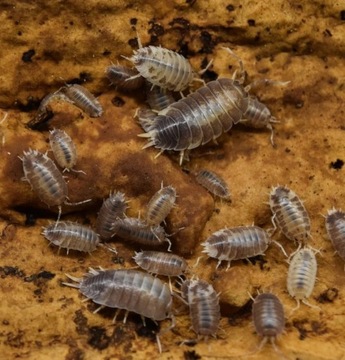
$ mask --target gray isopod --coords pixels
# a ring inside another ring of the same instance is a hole
[[[295,192],[284,186],[278,186],[272,188],[269,201],[272,213],[273,214],[272,221],[275,227],[277,225],[282,232],[288,239],[296,241],[301,245],[305,243],[310,236],[310,220],[307,212],[302,202]]]
[[[217,268],[218,268],[222,261],[228,261],[228,268],[230,267],[230,263],[234,260],[245,259],[264,254],[268,246],[272,241],[265,230],[256,226],[240,226],[238,227],[221,229],[212,234],[202,245],[204,246],[203,254],[204,252],[210,257],[218,259]],[[281,244],[275,243],[279,246]]]
[[[303,248],[295,253],[290,262],[287,279],[287,288],[290,296],[296,299],[297,305],[293,310],[293,311],[299,308],[301,301],[307,305],[313,307],[317,307],[308,303],[306,299],[309,298],[314,288],[316,278],[317,268],[317,263],[315,255],[313,251],[309,248]]]
[[[149,226],[144,222],[137,218],[131,218],[127,217],[123,219],[119,219],[114,222],[113,230],[113,234],[123,239],[139,244],[143,245],[156,247],[162,245],[163,242],[168,242],[169,246],[167,251],[170,251],[171,244],[170,240],[166,236],[164,228],[158,225],[154,226]]]
[[[76,106],[85,112],[91,117],[100,117],[103,112],[103,108],[99,102],[86,88],[82,86],[77,84],[71,85],[66,85],[59,90]]]
[[[150,200],[147,207],[146,221],[148,225],[159,225],[167,217],[174,205],[176,200],[176,191],[171,185],[166,187],[162,187],[158,192],[156,192]]]
[[[255,297],[252,308],[252,313],[254,326],[256,331],[259,336],[264,337],[260,344],[258,351],[264,346],[267,341],[270,341],[275,349],[277,350],[275,343],[276,339],[283,331],[285,326],[284,311],[283,306],[278,297],[273,294],[269,293],[262,293]]]
[[[221,198],[228,200],[230,200],[230,192],[228,187],[224,180],[221,178],[216,174],[215,173],[208,170],[202,170],[200,171],[199,171],[196,177],[196,181],[201,185],[207,189],[210,193]]]
[[[167,285],[157,278],[145,273],[134,270],[97,270],[91,269],[89,274],[82,278],[68,277],[77,283],[63,283],[72,287],[78,288],[82,294],[101,306],[97,311],[104,306],[112,308],[123,309],[127,311],[124,320],[125,323],[128,312],[133,312],[156,321],[160,321],[169,318],[172,320],[171,329],[174,325],[174,317],[172,311],[172,296]],[[157,341],[161,353],[161,348],[158,336]],[[117,311],[113,321],[116,319]]]
[[[105,240],[109,240],[113,236],[114,232],[113,228],[115,220],[124,218],[127,207],[125,196],[122,192],[114,192],[104,201],[100,210],[97,217],[96,228],[97,233]]]
[[[64,222],[60,222],[48,225],[43,231],[42,234],[53,244],[59,247],[59,252],[61,248],[66,248],[68,254],[70,250],[77,250],[82,252],[86,252],[90,253],[96,249],[100,242],[99,236],[91,229],[87,227],[77,223],[69,221]]]
[[[50,145],[54,155],[56,161],[60,167],[68,171],[81,172],[83,171],[71,169],[76,165],[77,159],[77,153],[75,145],[71,138],[65,131],[57,129],[53,129],[55,130],[50,131],[49,140]]]
[[[138,266],[150,273],[167,276],[180,276],[187,270],[188,266],[186,260],[179,256],[175,254],[167,253],[156,251],[143,251],[139,252],[136,252],[133,258]]]
[[[345,212],[339,209],[338,210],[333,208],[333,209],[328,211],[326,218],[326,229],[329,237],[336,251],[343,260],[345,260]]]
[[[146,78],[149,82],[162,88],[174,91],[181,91],[187,88],[194,78],[194,72],[188,60],[176,52],[165,48],[152,46],[144,47],[143,48],[138,38],[139,45],[139,49],[134,52],[133,56],[129,58],[125,57],[127,59],[132,62],[140,74],[139,76]]]
[[[219,327],[220,317],[220,313],[219,298],[212,285],[203,280],[186,280],[182,285],[181,290],[182,296],[187,302],[189,306],[191,322],[192,322],[192,327],[195,333],[200,337],[207,338],[209,336],[215,336]]]
[[[106,75],[113,85],[122,90],[130,91],[138,89],[144,86],[145,81],[144,77],[138,76],[138,71],[135,69],[119,65],[113,65],[106,68]]]

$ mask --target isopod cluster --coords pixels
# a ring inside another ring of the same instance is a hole
[[[100,306],[95,312],[104,307],[116,308],[115,320],[119,310],[125,310],[125,322],[129,311],[156,321],[171,319],[171,328],[175,326],[174,303],[178,301],[188,307],[191,326],[198,340],[216,337],[221,321],[220,295],[209,281],[197,278],[187,260],[170,250],[174,247],[166,230],[165,221],[175,206],[178,195],[173,185],[163,186],[148,201],[143,217],[130,217],[126,214],[129,202],[122,191],[112,191],[100,207],[94,228],[70,221],[60,221],[62,204],[75,205],[87,202],[69,203],[67,182],[62,175],[63,171],[84,172],[76,169],[77,153],[74,142],[64,130],[54,129],[50,131],[49,141],[56,161],[37,150],[26,150],[22,158],[24,177],[38,197],[49,207],[57,206],[59,210],[58,221],[43,228],[42,234],[50,243],[67,252],[76,251],[88,254],[111,242],[121,241],[134,249],[132,260],[140,269],[91,269],[80,278],[68,275],[72,281],[63,284],[79,289],[80,293]],[[160,47],[151,46],[143,47],[139,41],[139,49],[130,57],[125,58],[134,66],[112,65],[106,69],[106,76],[117,89],[128,92],[144,88],[146,93],[148,107],[137,108],[136,117],[144,131],[140,136],[149,140],[143,148],[154,146],[160,153],[167,150],[180,151],[180,165],[188,151],[216,140],[235,125],[241,123],[254,128],[268,128],[271,132],[271,141],[273,145],[273,124],[277,121],[265,104],[249,94],[250,86],[244,87],[244,71],[242,61],[228,49],[224,49],[238,60],[241,74],[232,78],[220,78],[203,85],[193,92],[182,94],[198,76],[186,58],[174,51]],[[303,202],[295,192],[287,187],[278,185],[271,189],[268,201],[272,215],[273,228],[267,229],[252,224],[218,229],[201,242],[202,253],[217,261],[216,270],[222,271],[221,262],[227,262],[227,269],[234,263],[265,254],[271,243],[276,244],[287,258],[285,248],[273,238],[278,229],[297,249],[289,256],[286,283],[287,292],[298,303],[292,311],[299,309],[301,302],[313,308],[319,308],[309,302],[316,280],[317,269],[316,250],[310,246],[311,234],[310,218]],[[269,341],[277,351],[276,340],[284,331],[285,319],[283,302],[272,292],[263,292],[252,299],[252,319],[256,332],[262,339],[258,351]],[[34,120],[35,124],[45,121],[50,115],[50,103],[56,100],[72,103],[91,117],[100,117],[103,112],[101,104],[85,87],[76,84],[66,85],[43,99]],[[340,257],[345,261],[345,214],[341,209],[328,210],[326,218],[327,234]],[[203,168],[195,176],[194,180],[216,197],[230,201],[231,195],[228,185],[217,173]],[[161,352],[160,340],[157,334],[158,345]]]

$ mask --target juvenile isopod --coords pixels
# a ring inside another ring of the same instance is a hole
[[[328,211],[328,215],[326,217],[326,229],[329,237],[336,251],[343,260],[345,260],[345,214],[342,210],[338,209],[333,209]]]
[[[168,242],[169,246],[167,251],[170,251],[171,243],[167,237],[163,227],[159,225],[153,226],[149,226],[144,222],[137,218],[131,218],[127,217],[123,219],[119,219],[114,222],[113,229],[113,234],[123,239],[139,244],[143,245],[156,247],[162,245],[163,242]]]
[[[223,179],[213,172],[208,170],[201,170],[197,175],[196,177],[196,181],[201,185],[207,189],[210,193],[221,198],[228,200],[230,200],[230,192],[228,186]]]
[[[82,278],[68,277],[77,283],[63,283],[72,287],[78,288],[83,295],[102,307],[107,307],[127,310],[124,320],[125,323],[128,312],[133,312],[156,321],[160,321],[169,318],[173,321],[171,327],[174,327],[174,317],[172,311],[172,296],[167,285],[157,278],[145,273],[134,270],[95,270],[91,269],[90,273]],[[161,353],[161,348],[158,336],[157,341]],[[115,323],[117,311],[113,320]]]
[[[113,65],[106,68],[106,75],[113,85],[122,90],[129,90],[127,91],[135,90],[140,88],[144,85],[145,81],[144,77],[138,76],[138,71],[135,69],[119,65]]]
[[[156,192],[150,200],[147,207],[146,221],[148,225],[159,225],[167,217],[174,205],[176,200],[176,191],[171,185],[166,187],[162,187],[158,192]]]
[[[91,117],[100,117],[103,112],[103,108],[99,102],[86,88],[82,86],[77,84],[67,85],[61,88],[60,91],[76,106],[85,112]]]
[[[49,225],[44,229],[42,233],[47,240],[51,243],[59,247],[59,252],[61,248],[67,249],[67,255],[69,252],[69,250],[77,250],[82,252],[86,252],[90,253],[96,249],[100,242],[99,236],[91,229],[87,227],[77,223],[69,221],[62,222],[54,223]]]
[[[270,243],[273,242],[280,247],[285,255],[286,255],[285,251],[280,244],[272,240],[264,229],[256,226],[240,226],[238,227],[221,229],[212,234],[202,245],[204,246],[203,254],[204,252],[210,257],[218,259],[217,268],[218,268],[222,261],[228,261],[227,269],[230,267],[231,261],[235,260],[244,259],[264,254]]]
[[[139,39],[138,38],[139,47],[130,58],[124,57],[132,62],[140,74],[139,76],[146,78],[149,82],[162,88],[178,92],[178,91],[182,91],[187,88],[194,78],[194,72],[188,60],[176,52],[165,48],[152,46],[142,47]]]
[[[210,336],[215,336],[219,327],[220,317],[220,313],[219,298],[212,285],[203,280],[186,280],[182,285],[181,290],[182,296],[187,302],[189,306],[191,322],[192,322],[192,327],[194,331],[198,336],[206,339]]]
[[[290,262],[287,279],[287,288],[290,296],[296,299],[297,305],[293,310],[293,311],[299,308],[301,301],[307,305],[313,307],[317,307],[307,302],[306,298],[309,298],[313,290],[315,284],[317,269],[317,263],[315,255],[313,250],[309,248],[303,248],[295,253]]]
[[[76,165],[77,159],[77,153],[75,145],[73,141],[69,135],[64,131],[59,129],[55,129],[50,131],[49,140],[50,145],[54,155],[56,161],[60,167],[67,171],[84,172],[80,170],[75,170],[72,168]]]
[[[267,341],[270,341],[276,351],[278,351],[275,342],[277,338],[284,330],[285,324],[284,311],[283,306],[278,297],[273,294],[269,293],[264,293],[257,295],[253,303],[252,310],[253,321],[255,329],[258,335],[263,338],[261,342],[257,351],[260,351]]]
[[[143,251],[139,252],[136,252],[133,258],[138,266],[150,273],[167,276],[180,276],[187,270],[188,266],[187,261],[183,258],[175,254],[167,253],[156,251]]]
[[[247,110],[251,100],[247,90],[243,87],[242,83],[233,79],[223,78],[219,78],[209,83],[171,105],[158,113],[147,133],[141,134],[138,136],[148,138],[149,142],[143,148],[152,146],[161,150],[159,154],[166,150],[180,151],[180,163],[182,163],[185,150],[189,150],[205,144],[212,140],[215,141],[221,134],[230,130],[233,125],[240,122]],[[252,112],[248,112],[246,117],[249,121]],[[244,73],[242,63],[240,60],[241,73]],[[227,49],[231,54],[231,50]]]
[[[104,201],[100,210],[97,217],[96,228],[97,233],[105,240],[109,240],[114,234],[113,228],[115,220],[119,219],[124,218],[127,207],[125,196],[122,192],[114,192]]]
[[[284,186],[278,186],[272,188],[269,201],[271,210],[273,215],[272,220],[275,227],[277,225],[284,235],[290,240],[297,241],[300,245],[304,244],[310,236],[310,220],[307,211],[302,202],[295,192]]]
[[[153,86],[153,88],[151,84],[147,84],[151,87],[147,90],[147,101],[151,109],[156,111],[160,111],[166,108],[170,105],[174,103],[176,101],[171,91],[167,90],[168,89],[163,89],[157,86]]]
[[[89,201],[87,200],[75,203],[71,203],[67,201],[68,197],[68,188],[65,180],[53,161],[46,155],[36,150],[29,149],[28,151],[24,151],[24,156],[21,158],[23,167],[24,175],[23,180],[28,181],[32,189],[38,196],[48,207],[53,206],[57,206],[59,210],[58,221],[61,214],[61,204],[72,205],[79,205]]]

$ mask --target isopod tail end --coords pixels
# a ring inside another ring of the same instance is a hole
[[[62,282],[63,285],[75,288],[80,288],[80,284],[82,280],[82,278],[78,278],[73,276],[66,273],[65,272],[65,276],[71,280],[75,282],[75,283]]]

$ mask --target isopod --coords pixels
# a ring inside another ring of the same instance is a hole
[[[174,103],[176,101],[174,97],[173,96],[172,92],[166,89],[163,89],[157,86],[154,86],[150,85],[150,89],[147,90],[147,101],[151,109],[156,111],[160,111],[166,108],[170,105]]]
[[[118,309],[113,320],[114,323],[119,310],[122,309],[127,310],[123,321],[126,322],[128,312],[133,312],[156,321],[160,321],[169,318],[172,322],[170,329],[175,326],[175,319],[172,310],[172,296],[167,285],[157,278],[139,271],[133,270],[98,270],[90,269],[90,272],[82,278],[78,278],[68,275],[68,277],[77,283],[63,283],[65,285],[79,289],[82,294],[97,304],[102,305],[95,312],[104,307],[116,308]],[[161,347],[158,335],[156,337],[160,353]]]
[[[295,192],[284,186],[278,186],[271,189],[269,204],[273,215],[272,220],[274,226],[277,225],[284,235],[290,240],[297,241],[300,245],[305,243],[310,236],[310,220],[307,211],[302,202]]]
[[[297,305],[293,310],[293,311],[299,308],[300,304],[300,301],[311,307],[315,307],[307,302],[306,298],[309,298],[313,290],[316,278],[317,268],[317,263],[315,255],[313,251],[309,248],[303,248],[295,253],[290,262],[287,279],[287,288],[290,296],[296,299]]]
[[[111,238],[114,234],[113,227],[114,221],[118,219],[124,218],[127,207],[125,196],[122,192],[114,192],[104,201],[100,210],[97,217],[96,228],[97,233],[102,237],[100,238],[107,240]]]
[[[162,187],[158,192],[156,192],[150,200],[147,207],[146,222],[150,225],[159,225],[167,216],[170,212],[174,205],[176,200],[176,191],[171,185],[166,187]]]
[[[133,258],[138,266],[150,273],[167,276],[180,276],[187,270],[188,266],[186,260],[179,256],[175,254],[167,253],[156,251],[143,251],[139,252],[136,252]]]
[[[100,242],[99,236],[91,229],[87,227],[77,223],[69,221],[64,222],[60,222],[48,225],[43,231],[42,233],[46,239],[50,241],[53,244],[59,247],[59,252],[61,248],[67,248],[67,255],[70,250],[77,250],[82,252],[86,252],[90,253],[96,249]]]
[[[138,76],[138,70],[119,65],[113,65],[106,68],[106,75],[109,80],[118,88],[122,90],[130,90],[128,91],[135,90],[141,88],[144,84],[144,77]]]
[[[218,176],[218,175],[211,171],[207,170],[202,170],[197,174],[196,179],[196,181],[201,185],[207,189],[210,193],[221,198],[228,200],[230,200],[230,192],[228,187],[224,180]]]
[[[215,336],[219,327],[220,317],[220,313],[219,298],[212,285],[203,280],[186,280],[181,287],[182,296],[187,302],[189,306],[191,322],[192,322],[192,327],[194,331],[198,336],[198,338],[202,337],[207,339],[210,336]]]
[[[257,351],[260,351],[267,341],[270,341],[277,352],[278,350],[275,343],[277,338],[284,330],[285,325],[284,310],[283,306],[278,297],[271,293],[262,293],[255,297],[252,308],[252,313],[254,326],[256,331],[259,336],[263,337],[263,340],[261,342]]]
[[[139,39],[138,38],[139,47],[130,58],[124,57],[128,60],[132,62],[140,74],[139,76],[146,78],[149,82],[162,88],[178,92],[178,91],[182,91],[187,88],[194,78],[194,72],[188,60],[176,52],[165,48],[152,46],[142,47]]]
[[[49,140],[50,145],[54,155],[56,161],[60,167],[67,171],[82,172],[81,170],[77,170],[71,169],[76,165],[77,159],[77,153],[75,145],[73,141],[69,135],[65,131],[57,129],[53,129],[55,130],[50,131]]]
[[[239,81],[233,79],[223,78],[219,78],[208,83],[194,92],[181,99],[158,113],[147,133],[140,134],[141,137],[148,138],[149,142],[143,148],[152,146],[161,150],[159,154],[166,150],[180,151],[180,164],[182,163],[185,150],[189,150],[205,144],[212,140],[215,141],[221,134],[230,130],[233,125],[240,122],[247,110],[251,100],[247,91]],[[253,113],[249,112],[246,117],[249,121]],[[240,60],[241,72],[244,73],[242,63]],[[227,49],[232,54],[231,49]]]
[[[61,88],[60,90],[69,100],[73,102],[73,104],[85,112],[91,117],[100,117],[103,112],[103,108],[99,102],[86,88],[82,86],[77,84],[67,85]]]
[[[333,209],[328,211],[328,215],[326,217],[326,229],[329,237],[336,251],[343,260],[345,260],[345,214],[342,210],[338,209]]]
[[[113,234],[121,238],[135,243],[144,245],[149,246],[160,246],[164,242],[168,242],[169,246],[167,251],[170,251],[171,243],[167,237],[163,227],[159,225],[153,226],[149,226],[144,222],[137,218],[131,218],[127,217],[125,218],[116,220],[113,225]]]
[[[235,260],[244,259],[264,254],[270,243],[273,242],[280,247],[285,255],[286,255],[285,251],[280,244],[272,240],[264,229],[256,226],[240,226],[238,227],[221,229],[212,234],[202,245],[204,246],[203,253],[206,253],[209,257],[218,259],[217,268],[219,267],[222,261],[228,261],[227,269],[230,267],[231,261]]]
[[[24,156],[21,158],[23,167],[24,175],[23,180],[28,181],[32,189],[38,196],[48,207],[53,206],[57,206],[59,210],[58,221],[61,215],[61,205],[63,204],[75,206],[90,201],[89,199],[87,200],[75,203],[71,203],[67,201],[68,197],[68,188],[65,180],[53,161],[46,155],[36,150],[29,149],[28,151],[24,151]]]

